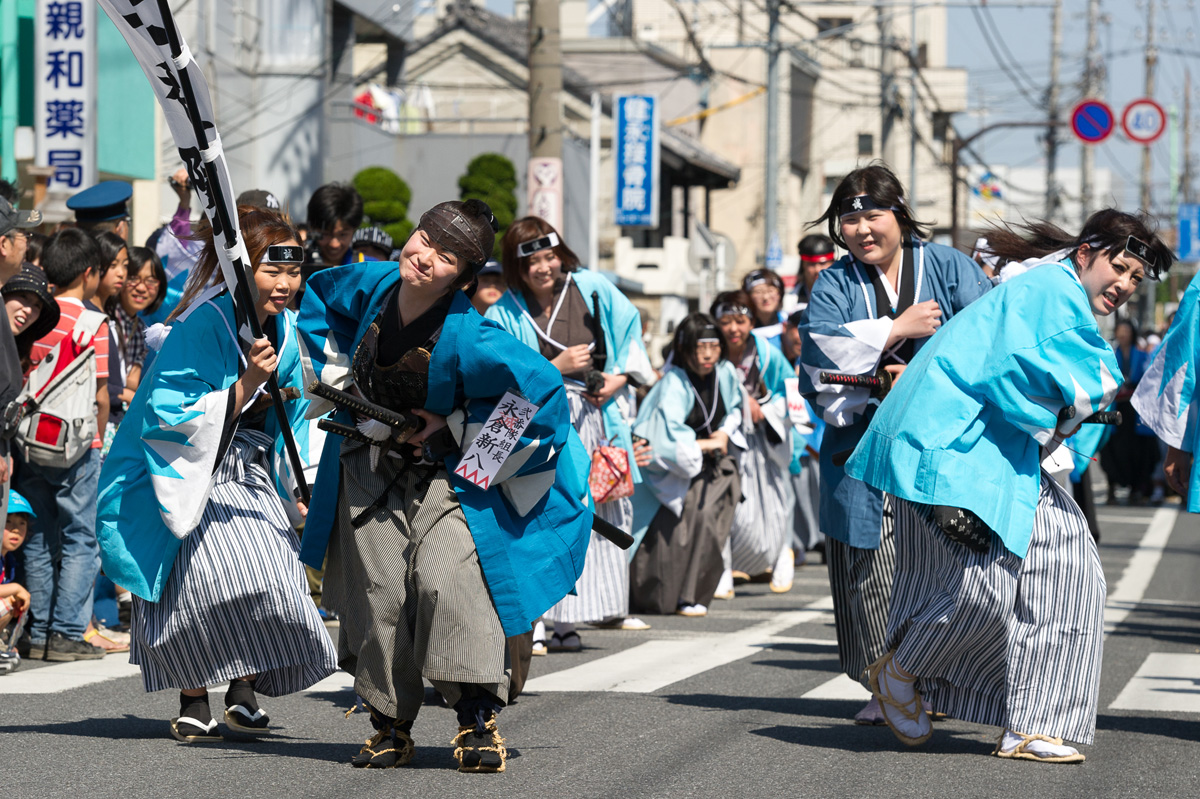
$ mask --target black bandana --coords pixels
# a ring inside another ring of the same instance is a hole
[[[875,202],[869,195],[864,194],[842,199],[839,211],[839,218],[852,214],[874,210],[887,210],[894,211],[899,210],[894,206],[882,206]]]

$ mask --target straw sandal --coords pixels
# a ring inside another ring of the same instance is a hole
[[[869,682],[872,693],[878,700],[884,720],[899,740],[907,746],[914,747],[924,743],[932,736],[932,724],[928,731],[918,737],[912,737],[900,731],[890,717],[889,712],[897,712],[907,719],[917,723],[919,728],[922,715],[928,723],[929,719],[923,707],[920,695],[914,688],[914,698],[906,704],[901,704],[888,695],[883,694],[880,687],[880,677],[888,664],[892,661],[894,650],[885,654],[868,668]]]
[[[1027,751],[1028,745],[1035,741],[1043,741],[1056,746],[1064,746],[1063,738],[1053,737],[1037,734],[1025,734],[1010,730],[1002,731],[992,754],[1000,758],[1013,759],[1021,759],[1049,763],[1080,763],[1086,759],[1084,754],[1077,752],[1073,754],[1062,756],[1040,756],[1032,751]],[[1006,732],[1011,732],[1023,739],[1012,749],[1007,751],[1000,749]]]

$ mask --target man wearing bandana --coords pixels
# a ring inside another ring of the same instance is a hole
[[[355,676],[355,691],[366,702],[375,732],[352,762],[359,767],[384,768],[408,765],[415,753],[410,730],[424,699],[423,677],[433,684],[459,716],[455,754],[460,771],[497,772],[505,770],[506,751],[495,718],[508,699],[507,637],[527,632],[534,620],[571,590],[582,568],[593,516],[586,505],[588,459],[571,425],[562,380],[551,364],[478,315],[461,289],[471,285],[493,250],[495,221],[485,203],[443,202],[425,213],[395,262],[369,262],[325,270],[312,276],[300,313],[300,341],[309,378],[421,421],[419,431],[404,440],[395,428],[340,406],[333,419],[344,427],[326,443],[313,494],[338,500],[314,505],[308,517],[300,558],[315,567],[328,555],[323,604],[340,615],[339,664]],[[484,424],[506,395],[517,396],[536,408],[488,481],[459,466],[469,448],[484,446]],[[328,413],[331,403],[315,399],[309,417]]]

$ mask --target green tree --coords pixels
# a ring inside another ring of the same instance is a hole
[[[354,187],[364,199],[364,226],[378,226],[391,236],[396,247],[402,247],[414,229],[414,223],[406,217],[411,199],[411,190],[408,184],[392,170],[381,166],[373,166],[362,170],[355,175],[352,181]]]
[[[498,153],[484,153],[469,161],[466,173],[458,179],[461,200],[475,199],[485,202],[491,209],[499,226],[493,256],[500,258],[501,240],[505,232],[515,219],[517,208],[517,179],[515,167],[509,159]]]

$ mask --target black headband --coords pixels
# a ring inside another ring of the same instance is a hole
[[[864,194],[845,198],[841,202],[839,213],[839,218],[851,214],[875,210],[884,210],[895,211],[899,209],[894,206],[884,206],[877,203],[868,194]]]
[[[767,270],[760,269],[756,269],[747,274],[743,281],[743,290],[748,291],[757,286],[765,283],[769,284],[778,289],[782,290],[783,285],[782,280],[779,276]]]
[[[698,333],[698,340],[713,339],[719,340],[719,333],[716,327],[709,325],[705,325]]]
[[[749,317],[751,316],[750,310],[745,306],[734,303],[720,303],[715,307],[713,316],[718,320],[726,316],[733,315],[739,315]]]
[[[540,251],[558,246],[560,242],[558,235],[553,230],[545,235],[537,238],[522,242],[517,245],[517,256],[521,258],[529,257]]]
[[[1143,263],[1147,271],[1154,275],[1157,271],[1157,259],[1152,248],[1146,243],[1134,236],[1130,235],[1125,246],[1125,251]]]
[[[305,260],[303,248],[299,246],[287,245],[270,245],[264,258],[262,259],[264,263],[283,264],[301,264]]]

